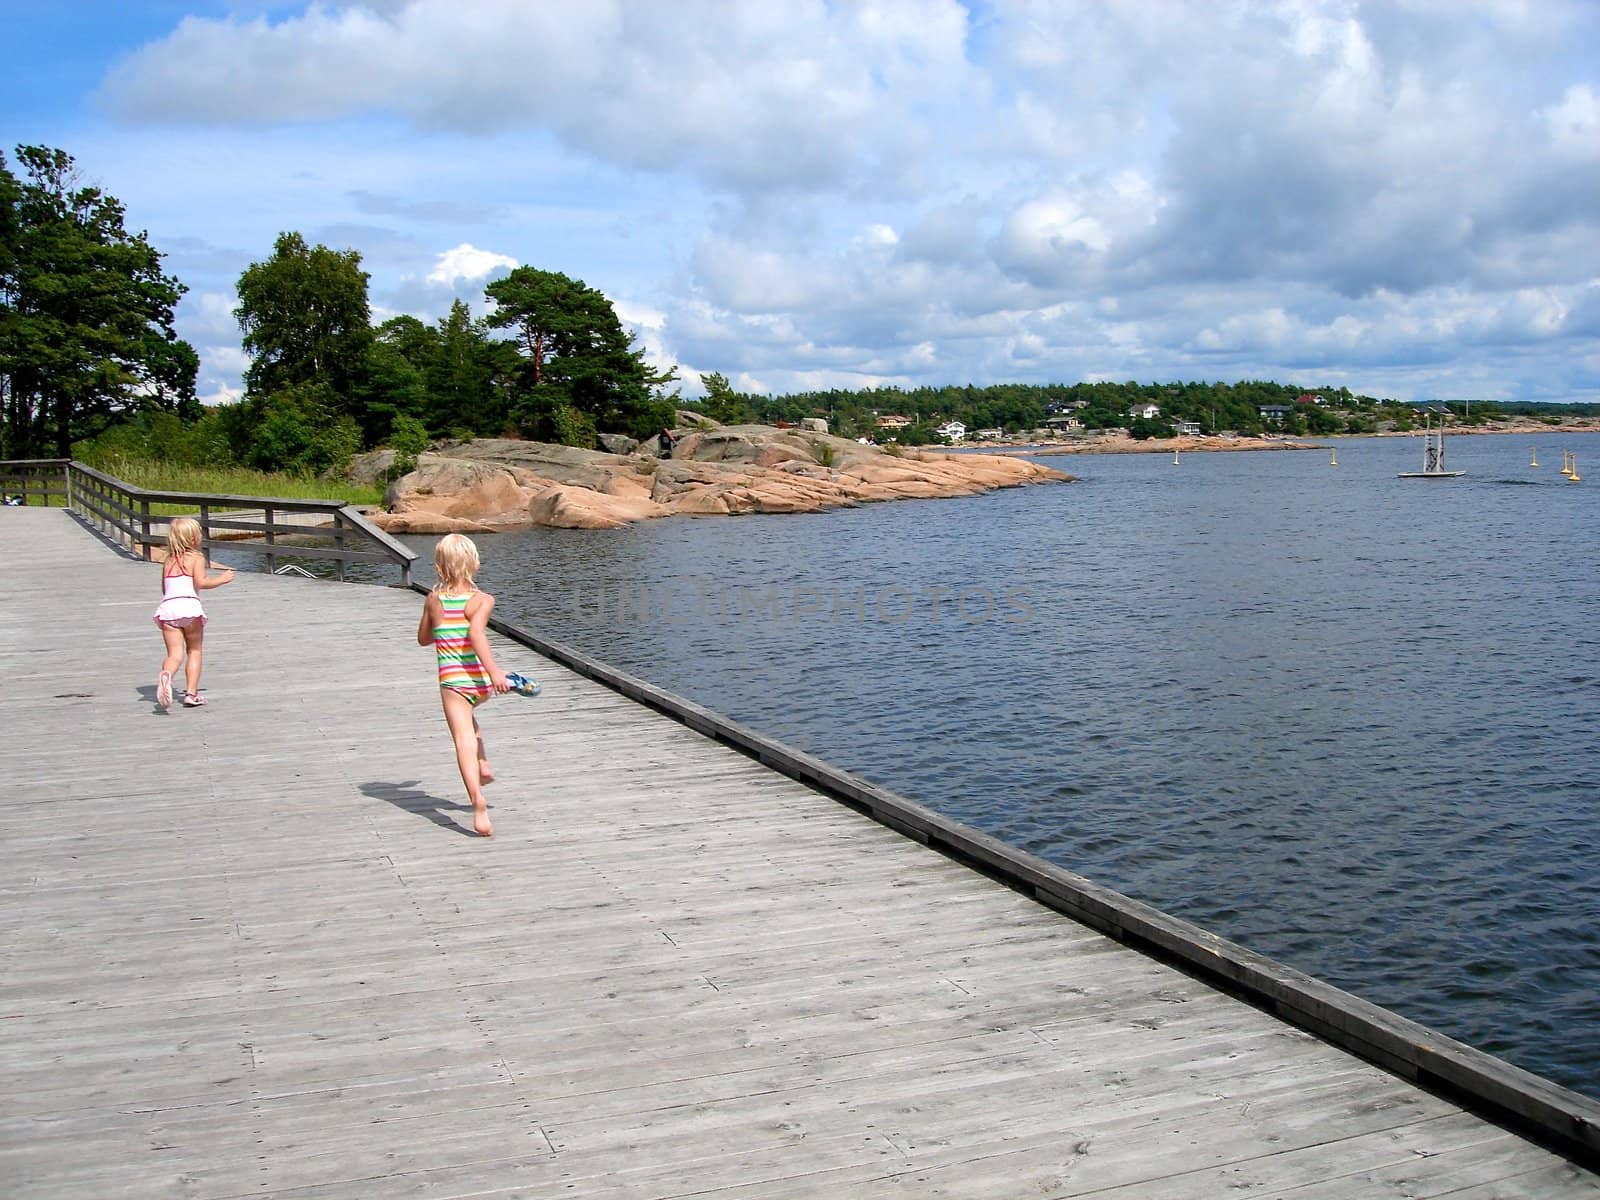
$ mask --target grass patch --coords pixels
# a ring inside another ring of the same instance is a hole
[[[194,466],[116,456],[90,464],[95,468],[128,484],[149,490],[312,500],[336,500],[355,505],[379,505],[383,498],[383,488],[380,484],[361,485],[342,480],[263,472],[240,467]],[[169,514],[188,511],[181,505],[154,505],[152,511]]]

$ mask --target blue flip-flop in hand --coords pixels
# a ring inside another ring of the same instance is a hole
[[[507,673],[506,679],[512,691],[520,695],[530,697],[539,695],[542,685],[537,681],[517,673]]]

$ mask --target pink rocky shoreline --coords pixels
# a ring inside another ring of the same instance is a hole
[[[619,453],[508,439],[485,439],[443,444],[420,456],[416,468],[390,485],[383,510],[368,518],[391,534],[483,533],[534,526],[611,530],[635,521],[667,516],[814,512],[842,506],[910,498],[949,498],[1035,483],[1071,481],[1073,476],[1010,456],[913,450],[895,453],[832,435],[746,424],[684,431],[670,459],[663,459],[624,440]],[[357,462],[355,477],[379,478],[393,462],[392,451],[378,451]]]

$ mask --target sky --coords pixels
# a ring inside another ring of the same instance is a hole
[[[484,285],[519,264],[564,273],[604,292],[655,363],[677,365],[685,399],[714,371],[748,392],[954,384],[1275,380],[1410,400],[1600,401],[1600,3],[1595,0],[761,0],[323,0],[0,0],[0,149],[43,144],[72,154],[83,179],[116,195],[186,287],[178,330],[201,353],[200,395],[213,402],[238,397],[244,368],[233,286],[284,230],[363,257],[375,321],[405,312],[433,322],[458,298],[485,313]]]

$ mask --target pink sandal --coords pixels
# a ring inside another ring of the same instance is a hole
[[[195,707],[202,706],[206,704],[204,697],[198,693],[184,693],[183,704],[186,707]]]
[[[164,671],[159,674],[156,692],[156,704],[163,709],[170,707],[172,700],[172,679],[170,673]]]

